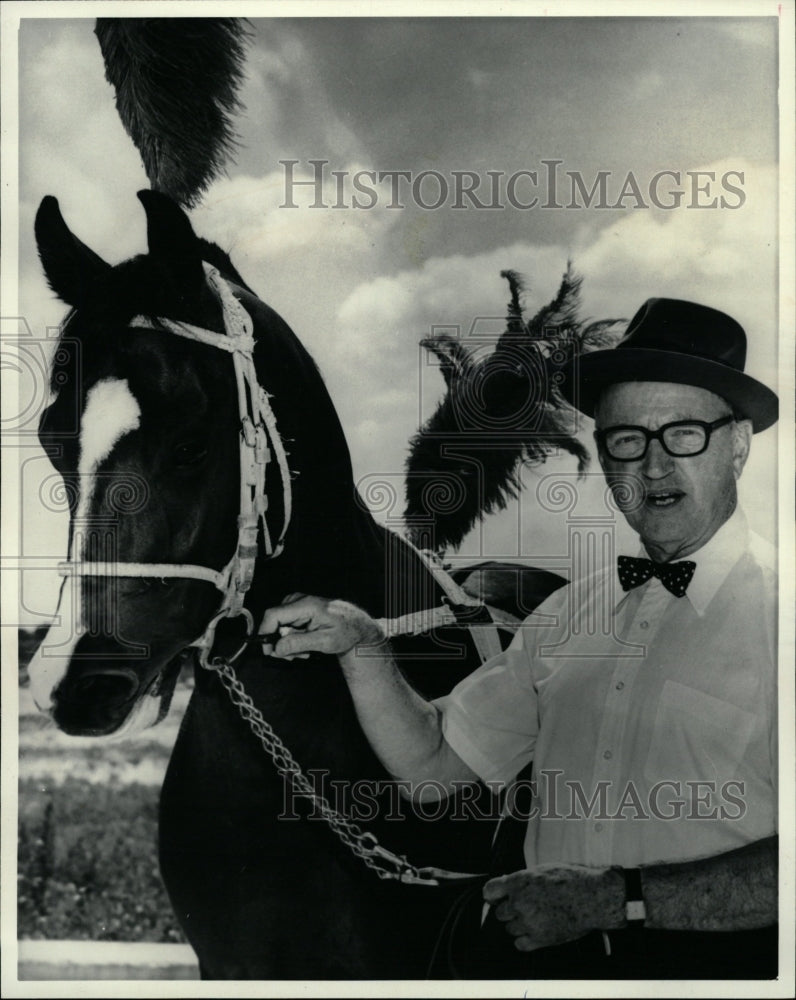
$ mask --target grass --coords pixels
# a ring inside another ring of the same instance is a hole
[[[20,939],[59,939],[113,941],[181,942],[183,938],[160,878],[156,856],[158,788],[148,785],[115,783],[108,786],[68,777],[60,784],[48,785],[37,779],[22,779],[19,788],[18,898],[18,935]]]
[[[157,859],[157,805],[162,777],[191,686],[189,679],[181,678],[169,718],[145,735],[111,744],[66,738],[33,706],[26,667],[47,629],[43,628],[19,631],[20,751],[18,868],[18,938],[23,939],[165,942],[184,942],[160,877]]]

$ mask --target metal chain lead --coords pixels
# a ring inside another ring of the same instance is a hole
[[[410,864],[404,856],[397,855],[379,845],[374,835],[361,829],[357,824],[333,808],[325,797],[319,794],[285,745],[257,708],[239,680],[231,662],[216,656],[206,667],[217,673],[232,703],[259,741],[280,775],[290,781],[297,794],[310,799],[341,842],[381,879],[394,879],[417,884],[437,884],[433,877],[424,877],[421,870]],[[377,857],[393,865],[397,871],[392,871],[375,861]]]

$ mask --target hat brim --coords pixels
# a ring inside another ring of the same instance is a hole
[[[778,420],[778,397],[768,387],[742,372],[717,362],[676,352],[637,348],[616,348],[591,352],[576,357],[560,386],[562,394],[577,409],[592,418],[601,393],[612,384],[634,381],[668,382],[703,388],[725,399],[736,412],[751,420],[755,433],[765,430]]]

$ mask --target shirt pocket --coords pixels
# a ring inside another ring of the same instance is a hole
[[[660,782],[699,780],[721,783],[740,778],[737,767],[747,749],[755,727],[755,715],[729,702],[675,681],[667,680],[661,692],[644,770],[645,779],[651,783]]]

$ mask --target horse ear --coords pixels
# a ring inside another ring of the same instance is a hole
[[[177,288],[195,287],[205,283],[200,244],[184,211],[167,195],[151,190],[138,191],[138,197],[144,207],[147,218],[147,232],[149,253],[169,270]]]
[[[40,259],[50,287],[66,304],[78,308],[84,305],[97,286],[107,278],[113,268],[70,232],[61,214],[57,199],[52,196],[46,196],[41,203],[35,219],[35,235]]]

